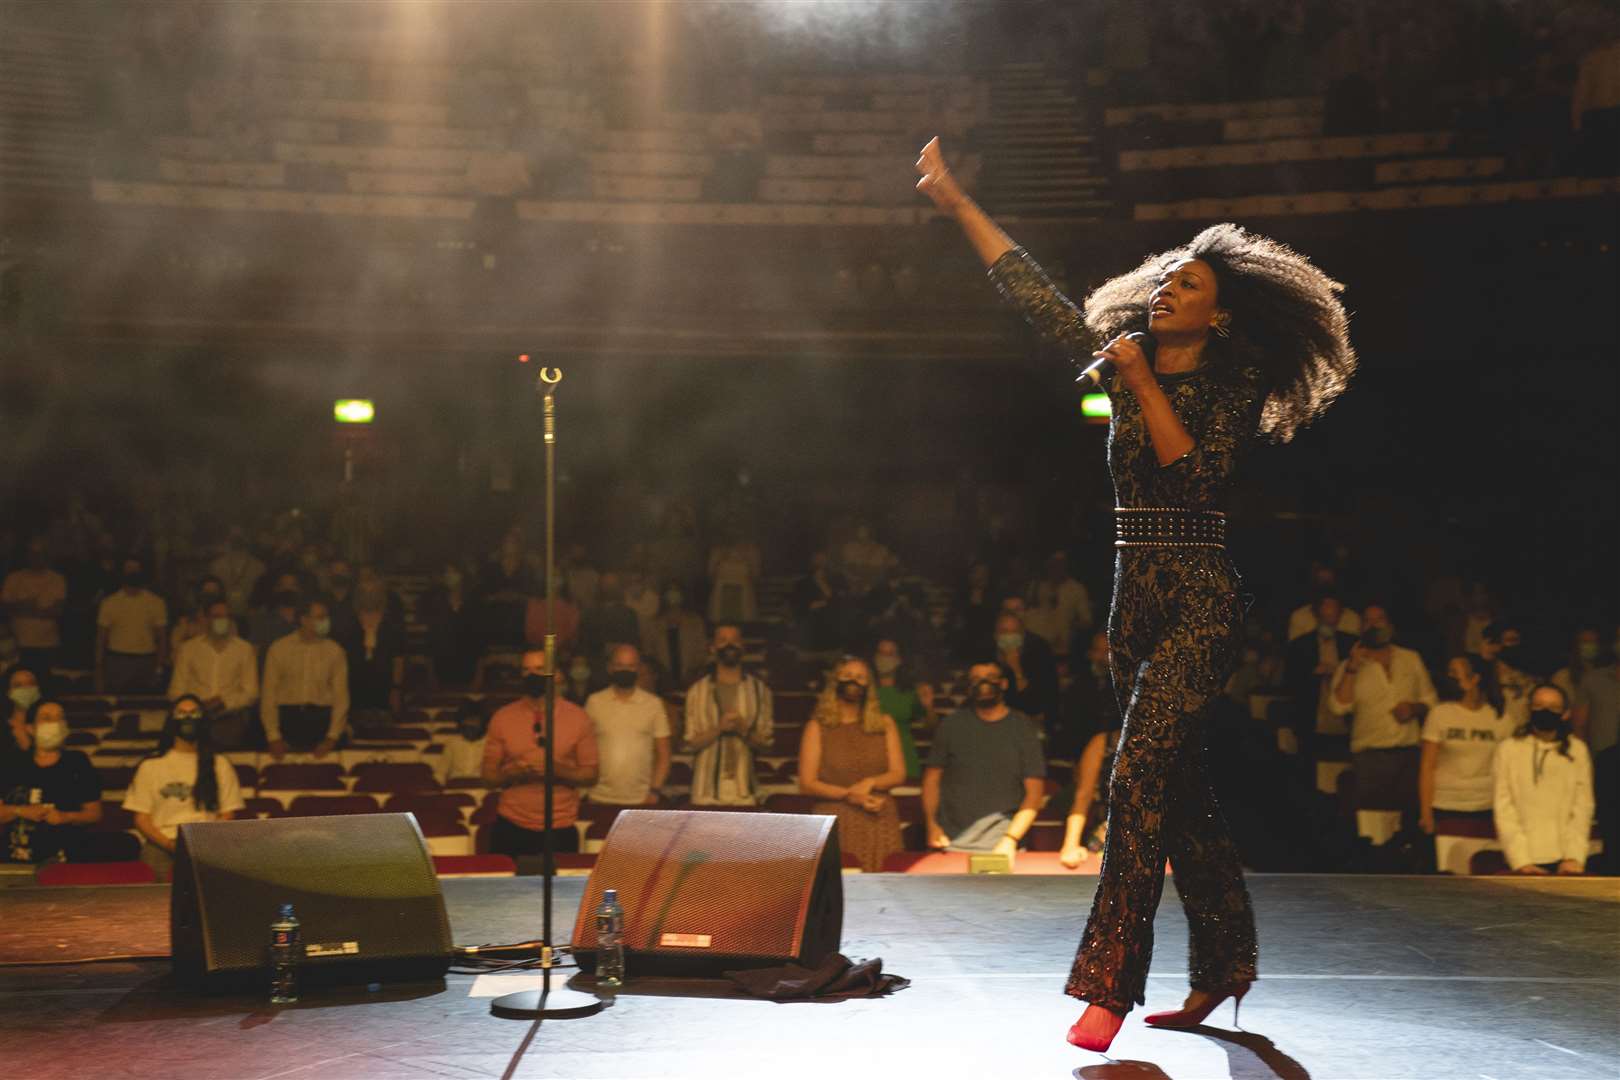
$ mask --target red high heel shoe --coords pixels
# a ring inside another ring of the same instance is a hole
[[[1240,1004],[1253,982],[1246,982],[1213,994],[1201,1005],[1195,1008],[1156,1013],[1145,1016],[1145,1022],[1156,1027],[1173,1028],[1189,1028],[1201,1024],[1217,1006],[1229,997],[1234,999],[1234,1016],[1233,1025],[1237,1027]]]
[[[1124,1016],[1095,1004],[1090,1003],[1080,1019],[1068,1030],[1067,1041],[1074,1046],[1101,1053],[1106,1051],[1123,1024]]]

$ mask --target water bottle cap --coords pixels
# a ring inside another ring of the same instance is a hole
[[[616,903],[618,898],[616,889],[612,888],[604,889],[603,898],[604,903]]]
[[[293,905],[289,903],[280,904],[279,913],[281,917],[286,918],[292,917],[293,913]]]

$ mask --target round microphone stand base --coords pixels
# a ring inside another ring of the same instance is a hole
[[[559,983],[546,989],[513,992],[493,999],[490,1006],[491,1013],[498,1017],[510,1019],[574,1019],[592,1015],[605,1008],[605,1003],[595,995],[572,990]]]

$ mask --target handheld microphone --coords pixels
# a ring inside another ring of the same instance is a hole
[[[1105,389],[1115,372],[1113,361],[1106,357],[1098,357],[1077,375],[1074,382],[1084,390],[1084,384],[1089,380],[1094,388]],[[1157,343],[1150,334],[1143,332],[1134,332],[1126,335],[1126,339],[1132,341],[1141,349],[1150,365],[1154,359]]]

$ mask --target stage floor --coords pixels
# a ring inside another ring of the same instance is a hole
[[[1189,1032],[1156,1031],[1140,1023],[1145,1012],[1178,1005],[1185,992],[1185,924],[1171,886],[1157,917],[1157,958],[1145,1008],[1133,1012],[1107,1058],[1067,1046],[1062,1036],[1080,1008],[1060,992],[1096,878],[848,875],[843,952],[855,959],[876,956],[913,985],[887,999],[787,1005],[740,999],[637,995],[632,982],[610,1008],[591,1018],[532,1024],[491,1017],[486,994],[527,985],[491,977],[451,976],[442,987],[324,992],[286,1009],[243,998],[188,998],[168,988],[166,961],[0,969],[0,1071],[9,1079],[346,1077],[351,1078],[541,1077],[573,1080],[845,1078],[1041,1078],[1219,1080],[1540,1080],[1620,1077],[1620,880],[1259,875],[1249,877],[1260,927],[1260,981],[1245,1001],[1242,1031],[1232,1031],[1230,1003],[1217,1010],[1211,1026]],[[167,888],[141,886],[93,889],[7,889],[0,893],[0,951],[6,958],[166,951]],[[539,917],[539,878],[446,880],[443,885],[458,944],[533,937]],[[585,880],[565,877],[557,883],[559,936],[570,927]]]

